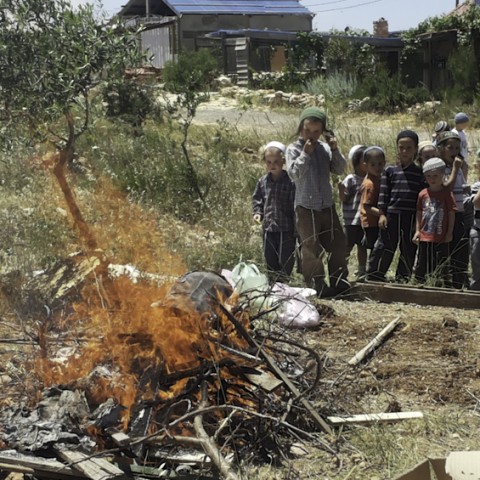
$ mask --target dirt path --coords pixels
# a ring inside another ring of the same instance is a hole
[[[293,113],[284,113],[273,110],[267,107],[243,107],[239,105],[236,99],[215,96],[208,102],[200,105],[193,123],[205,125],[211,124],[213,125],[224,122],[234,126],[240,129],[247,129],[255,131],[262,130],[271,130],[283,132],[293,132],[296,126],[297,119],[297,115]]]

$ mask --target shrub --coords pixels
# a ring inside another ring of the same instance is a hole
[[[402,82],[400,75],[394,75],[390,76],[384,67],[380,66],[376,70],[375,74],[364,78],[359,87],[357,95],[361,97],[368,97],[368,100],[362,104],[362,110],[371,110],[384,113],[392,113],[396,111],[400,111],[416,103],[426,101],[431,99],[430,93],[425,89],[420,87],[408,89]]]
[[[303,91],[313,95],[323,94],[327,100],[332,99],[349,99],[353,97],[358,87],[358,82],[354,76],[341,72],[336,72],[323,76],[317,76],[306,82]]]
[[[211,51],[206,49],[202,49],[198,51],[182,51],[179,55],[177,61],[169,61],[164,65],[163,72],[163,77],[165,81],[165,88],[171,92],[182,93],[187,89],[193,91],[197,91],[208,90],[211,84],[218,72],[218,62]]]
[[[119,80],[108,82],[103,89],[103,98],[106,105],[106,113],[108,117],[120,120],[131,125],[135,128],[141,127],[147,116],[153,111],[154,103],[152,93],[147,85],[140,85],[136,82],[132,80]]]

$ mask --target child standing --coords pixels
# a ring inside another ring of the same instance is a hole
[[[453,233],[453,238],[449,245],[450,259],[450,265],[452,276],[452,287],[460,289],[468,286],[469,238],[469,234],[464,222],[464,192],[465,180],[461,166],[464,162],[458,157],[460,150],[460,138],[457,133],[451,131],[449,132],[443,132],[438,136],[437,145],[439,156],[446,164],[445,174],[447,179],[444,183],[445,187],[452,191],[456,203],[457,209],[455,216],[455,223]]]
[[[480,291],[480,158],[477,157],[475,164],[475,170],[477,181],[472,185],[472,189],[474,212],[474,222],[470,232],[470,251],[472,275],[469,290]]]
[[[428,160],[437,156],[437,149],[435,145],[430,141],[421,141],[418,146],[418,155],[417,162],[421,168],[424,163]]]
[[[450,131],[451,129],[450,125],[445,121],[439,121],[435,124],[434,128],[434,132],[432,136],[432,141],[435,145],[436,143],[436,137],[441,133],[445,131]]]
[[[463,112],[459,112],[454,116],[455,127],[451,130],[456,133],[457,133],[460,138],[460,155],[464,162],[462,166],[462,170],[466,181],[467,180],[468,174],[468,142],[465,130],[468,126],[469,122],[469,118],[467,114]]]
[[[349,151],[349,160],[351,161],[354,173],[347,175],[343,181],[338,184],[339,193],[339,197],[342,204],[343,224],[347,243],[346,251],[347,261],[354,246],[357,245],[357,260],[358,264],[357,277],[361,278],[366,274],[367,248],[362,244],[363,236],[363,231],[360,219],[360,187],[364,179],[366,172],[365,165],[363,161],[363,153],[366,147],[361,145],[356,145]]]
[[[418,145],[418,135],[411,130],[404,130],[397,135],[397,143],[398,165],[387,167],[382,175],[378,207],[380,214],[378,225],[380,229],[379,235],[369,259],[367,270],[367,280],[385,281],[385,276],[392,262],[398,245],[400,249],[400,256],[395,277],[397,281],[405,282],[410,279],[413,269],[417,246],[412,240],[415,229],[415,217],[418,194],[423,188],[424,184],[422,169],[413,163],[417,155]]]
[[[298,139],[288,146],[286,152],[287,170],[296,187],[295,204],[296,224],[301,243],[302,259],[302,272],[307,286],[314,285],[320,297],[333,296],[341,293],[349,288],[345,237],[334,205],[330,178],[331,172],[341,175],[347,162],[340,152],[335,135],[328,136],[328,142],[320,142],[320,136],[326,131],[327,115],[318,107],[309,107],[301,112],[297,131]],[[323,259],[325,252],[328,252],[329,286],[326,285]]]
[[[285,145],[276,141],[271,141],[264,147],[263,156],[267,172],[258,182],[252,197],[253,219],[258,223],[263,222],[263,249],[269,277],[273,281],[286,281],[291,275],[294,263],[295,240],[294,205],[295,187],[284,168],[284,161]]]
[[[419,245],[418,257],[415,272],[415,277],[418,282],[424,283],[427,277],[436,274],[439,278],[443,278],[442,269],[448,259],[449,251],[449,244],[452,240],[455,220],[456,203],[452,193],[449,189],[445,188],[443,184],[446,166],[445,162],[439,158],[432,158],[423,164],[423,172],[428,186],[419,193],[417,205],[416,224],[416,230],[413,241]]]
[[[386,161],[384,151],[381,147],[375,146],[367,148],[364,153],[364,162],[367,170],[367,174],[361,186],[361,204],[360,208],[361,216],[361,222],[364,233],[364,244],[367,250],[372,250],[379,235],[378,221],[381,213],[378,207],[378,201],[380,192],[381,176],[384,170]]]

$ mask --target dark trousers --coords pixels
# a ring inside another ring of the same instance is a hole
[[[264,255],[267,267],[269,278],[275,281],[286,281],[292,272],[295,260],[295,237],[293,232],[264,232]]]
[[[387,214],[387,229],[380,229],[379,236],[375,244],[370,256],[367,269],[368,279],[383,281],[394,257],[398,246],[400,250],[400,255],[395,277],[397,281],[404,282],[409,280],[412,274],[417,248],[416,244],[411,241],[415,231],[415,220],[416,212],[403,212],[400,214]]]
[[[445,275],[445,265],[448,260],[449,252],[449,243],[420,242],[418,249],[418,256],[415,271],[415,277],[418,282],[424,283],[427,277],[434,277],[439,280],[443,280]]]
[[[335,287],[340,280],[346,280],[348,276],[348,271],[346,257],[346,239],[334,207],[329,208],[319,211],[297,206],[296,211],[296,218],[297,230],[300,237],[302,257],[302,271],[307,287],[313,286],[319,291],[323,289],[325,284],[325,274],[323,262],[324,256],[328,253],[327,260],[330,286]]]
[[[468,272],[469,254],[469,236],[464,224],[463,212],[455,212],[455,221],[453,233],[453,240],[449,243],[450,255],[450,270],[452,277],[452,287],[460,289],[469,286]]]

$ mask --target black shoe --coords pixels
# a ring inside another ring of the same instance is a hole
[[[317,296],[320,298],[329,298],[339,296],[346,292],[351,288],[351,284],[346,280],[341,279],[335,281],[334,284],[332,280],[332,286],[325,286],[317,291]]]
[[[317,297],[320,298],[330,298],[336,296],[338,292],[337,292],[335,288],[325,285],[321,287],[323,288],[317,289]]]

